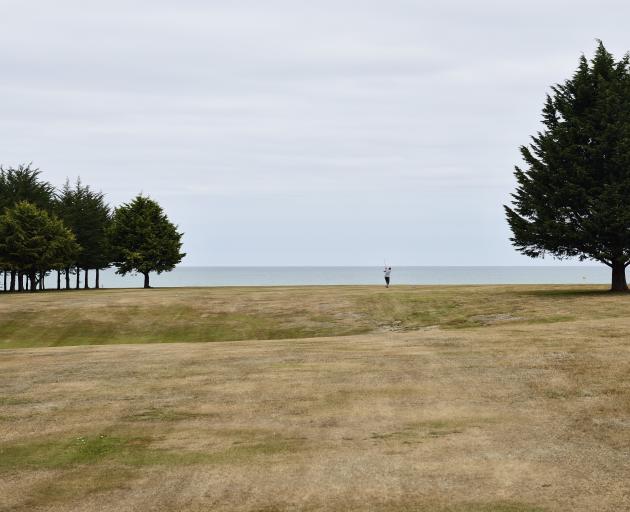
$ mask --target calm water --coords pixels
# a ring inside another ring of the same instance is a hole
[[[196,286],[240,286],[293,285],[328,285],[383,284],[383,267],[178,267],[174,271],[160,275],[151,274],[151,285],[157,287]],[[409,267],[393,267],[392,276],[392,285],[409,284],[586,284],[606,284],[610,282],[610,268],[603,266],[571,266],[487,267]],[[105,288],[126,287],[141,287],[143,282],[142,275],[120,277],[112,269],[101,272],[101,283]],[[51,288],[56,286],[56,278],[48,278],[47,287]],[[93,286],[94,272],[90,272],[90,286]],[[72,282],[74,287],[74,276]]]

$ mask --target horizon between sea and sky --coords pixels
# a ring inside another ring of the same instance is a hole
[[[585,273],[589,281],[592,263],[533,261],[513,250],[503,209],[515,187],[513,166],[522,163],[518,148],[540,129],[541,111],[549,87],[573,75],[582,53],[591,58],[599,37],[617,58],[630,50],[626,27],[617,20],[630,17],[630,4],[619,1],[532,1],[527,3],[446,1],[431,5],[405,0],[353,2],[349,0],[241,2],[144,0],[91,3],[60,1],[3,2],[0,19],[0,62],[4,74],[0,89],[0,163],[6,167],[31,162],[42,170],[42,178],[58,186],[79,176],[116,207],[142,192],[157,200],[183,233],[185,260],[171,275],[154,276],[156,286],[189,279],[194,267],[223,268],[198,274],[199,284],[241,282],[234,267],[290,267],[279,280],[342,282],[380,283],[384,257],[394,266],[393,284],[423,282],[432,277],[421,268],[495,268],[531,266],[531,279],[556,279],[542,270],[552,263],[558,276]],[[376,270],[321,271],[322,277],[292,274],[294,266]],[[460,279],[509,279],[473,269]],[[104,272],[104,286],[134,282],[111,277]],[[257,275],[250,284],[271,280]]]
[[[206,267],[178,266],[175,270],[160,275],[152,274],[150,283],[155,287],[238,286],[349,285],[384,285],[383,267],[353,266],[288,266],[280,267],[242,266]],[[496,284],[609,284],[610,270],[605,265],[557,266],[529,266],[410,266],[392,267],[392,286],[403,285],[473,285]],[[103,288],[136,288],[142,286],[142,275],[118,276],[113,268],[101,272],[101,282]],[[46,288],[53,289],[56,285],[56,273],[46,279]],[[90,286],[94,284],[94,274],[90,272]],[[75,286],[76,276],[71,276],[71,287]],[[85,282],[81,273],[80,286]],[[62,275],[62,287],[65,282]]]

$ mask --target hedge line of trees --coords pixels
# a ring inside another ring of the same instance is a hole
[[[93,190],[78,179],[73,186],[68,180],[60,190],[40,178],[40,171],[29,164],[13,168],[0,168],[0,270],[3,275],[3,291],[33,291],[45,289],[45,277],[51,273],[56,272],[58,290],[80,287],[80,275],[84,273],[83,288],[89,288],[90,269],[94,271],[94,287],[100,288],[100,271],[114,265],[118,274],[141,273],[144,277],[144,288],[150,287],[149,274],[172,270],[186,254],[180,252],[182,235],[168,219],[159,204],[147,197],[139,195],[130,202],[113,209],[105,202],[104,194]]]

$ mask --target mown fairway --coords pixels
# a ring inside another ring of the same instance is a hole
[[[380,511],[614,511],[630,509],[630,295],[613,295],[592,287],[484,287],[327,287],[123,290],[0,296],[0,368],[0,510],[153,511],[375,510]],[[129,344],[167,341],[216,341],[211,343]]]

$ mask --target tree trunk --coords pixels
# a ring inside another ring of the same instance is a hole
[[[144,288],[150,288],[149,279],[149,273],[147,272],[148,273],[144,273]]]
[[[23,274],[20,272],[18,272],[18,291],[20,292],[24,291]]]
[[[7,292],[7,272],[5,269],[3,272],[4,277],[3,290],[3,291]]]
[[[616,292],[628,291],[625,272],[625,264],[622,262],[614,261],[612,265],[612,280],[611,291],[618,291]]]
[[[65,287],[66,289],[70,289],[70,269],[71,268],[67,267],[65,269]]]
[[[80,269],[77,265],[76,270],[76,289],[78,290],[80,287]]]
[[[88,289],[89,288],[88,275],[88,271],[90,271],[86,268],[85,270],[84,268],[84,289]]]
[[[10,273],[10,291],[15,291],[15,283],[16,273],[13,269]]]
[[[59,270],[57,270],[57,290],[61,290],[61,271]]]
[[[96,274],[95,281],[95,285],[96,289],[99,289],[100,287],[100,273],[98,268],[96,269],[95,270]]]
[[[37,289],[37,273],[36,271],[32,271],[30,272],[29,273],[28,278],[30,281],[30,292],[34,293]]]
[[[45,290],[45,282],[46,272],[40,272],[40,276],[39,287],[40,290]]]

